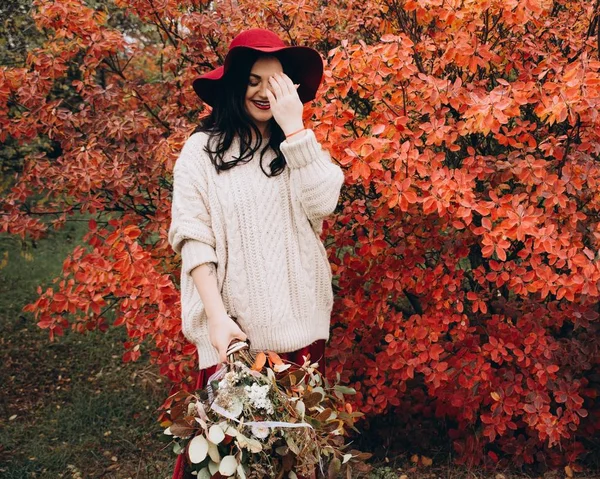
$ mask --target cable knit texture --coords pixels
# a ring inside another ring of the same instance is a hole
[[[174,168],[172,215],[168,236],[171,247],[182,256],[181,288],[182,329],[185,337],[198,347],[200,370],[218,363],[217,352],[210,343],[204,307],[190,274],[195,267],[210,262],[217,264],[217,280],[224,304],[229,314],[234,316],[256,350],[268,349],[280,352],[295,351],[320,339],[328,340],[330,316],[333,303],[330,266],[320,237],[323,219],[334,211],[344,179],[342,171],[321,147],[310,129],[304,135],[284,141],[280,147],[288,165],[282,174],[269,178],[261,171],[259,154],[250,161],[218,174],[204,150],[208,137],[206,133],[194,133],[185,144]],[[239,153],[239,143],[234,141],[225,160]],[[262,159],[266,171],[275,154],[270,150]]]

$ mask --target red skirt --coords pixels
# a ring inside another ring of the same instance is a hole
[[[319,370],[323,375],[325,372],[325,361],[324,357],[325,345],[325,340],[318,340],[310,345],[294,352],[279,354],[284,360],[298,364],[303,364],[303,356],[310,355],[311,361],[319,363]],[[216,370],[216,365],[199,371],[197,377],[196,390],[204,388],[208,379]],[[185,479],[185,454],[180,454],[177,459],[172,479]]]

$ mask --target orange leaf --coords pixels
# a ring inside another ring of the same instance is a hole
[[[268,355],[270,364],[273,365],[281,365],[284,363],[283,362],[279,355],[276,353],[272,351],[268,351]]]
[[[266,356],[264,352],[259,352],[256,357],[254,364],[253,364],[251,369],[255,371],[261,371],[264,366],[266,362]]]

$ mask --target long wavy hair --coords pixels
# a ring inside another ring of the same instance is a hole
[[[249,162],[260,149],[263,141],[262,134],[248,114],[245,108],[245,97],[252,67],[261,56],[274,56],[279,59],[285,72],[289,75],[283,60],[272,54],[266,54],[259,52],[249,51],[247,55],[241,56],[228,70],[222,80],[223,86],[215,100],[212,112],[201,123],[195,131],[207,132],[210,136],[205,149],[218,173],[233,168],[238,165]],[[260,151],[260,166],[264,174],[270,177],[277,176],[284,171],[286,163],[280,148],[280,143],[285,140],[285,135],[275,120],[271,118],[269,125],[270,136],[268,142]],[[239,137],[240,149],[239,154],[229,161],[225,161],[224,157],[235,137]],[[269,172],[263,166],[263,157],[270,147],[277,156],[269,163]]]

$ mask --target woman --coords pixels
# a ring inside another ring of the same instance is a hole
[[[276,350],[290,360],[301,363],[303,355],[310,354],[313,360],[321,359],[328,336],[333,297],[330,266],[320,237],[323,219],[334,211],[344,178],[341,170],[321,148],[312,131],[305,128],[302,118],[303,103],[313,100],[322,77],[323,65],[319,53],[307,47],[289,47],[271,31],[254,29],[239,34],[232,42],[223,66],[200,77],[194,83],[194,89],[201,99],[213,107],[212,113],[186,142],[174,168],[172,219],[168,237],[173,249],[182,256],[181,285],[182,328],[184,335],[197,346],[200,372],[197,387],[202,387],[217,363],[225,361],[227,348],[233,340],[248,340],[254,350]],[[183,459],[180,455],[173,479],[182,477]]]

